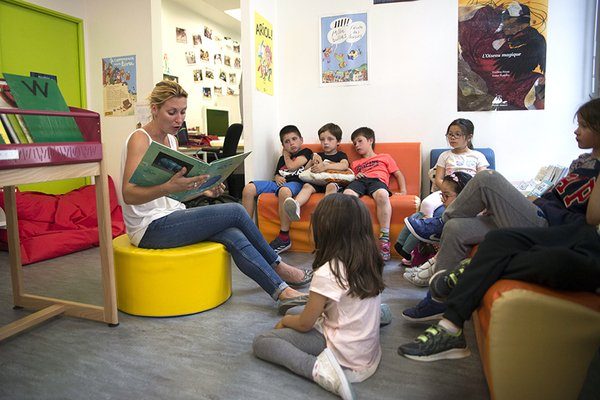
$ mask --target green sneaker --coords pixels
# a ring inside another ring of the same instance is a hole
[[[470,263],[472,259],[468,258],[461,261],[456,269],[452,271],[444,270],[437,271],[429,280],[429,286],[432,298],[442,303],[450,294],[456,285],[460,276],[462,275],[465,269]]]
[[[398,353],[408,358],[419,361],[433,361],[445,359],[457,359],[466,357],[470,355],[462,330],[455,334],[451,334],[438,325],[433,325],[428,328],[412,342],[402,345],[398,349]]]

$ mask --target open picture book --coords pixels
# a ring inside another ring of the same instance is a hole
[[[516,186],[521,193],[526,196],[531,196],[540,197],[550,189],[561,179],[567,174],[569,168],[556,165],[548,165],[540,168],[534,179],[527,181],[519,182]]]
[[[204,191],[211,189],[220,184],[240,165],[250,152],[216,160],[210,163],[191,157],[153,141],[131,177],[130,182],[140,186],[153,186],[167,182],[171,177],[185,167],[187,171],[184,176],[189,177],[201,175],[209,175],[209,177],[199,188],[166,195],[169,197],[182,202],[190,200],[198,196]]]

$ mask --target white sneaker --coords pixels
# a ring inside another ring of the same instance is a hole
[[[404,278],[408,281],[416,286],[421,287],[427,287],[430,279],[433,276],[435,263],[434,259],[430,259],[420,266],[415,270],[403,274]]]
[[[300,218],[300,206],[296,200],[291,197],[288,197],[284,202],[283,206],[286,213],[290,220],[291,221],[298,221]]]
[[[345,400],[355,400],[355,394],[352,387],[338,362],[330,349],[327,348],[317,356],[317,360],[313,368],[312,375],[314,380],[318,385],[327,390],[338,395]]]

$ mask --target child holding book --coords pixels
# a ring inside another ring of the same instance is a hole
[[[313,235],[316,249],[315,259],[313,263],[314,274],[310,289],[308,302],[301,314],[287,315],[276,325],[276,329],[259,335],[254,339],[253,348],[255,355],[262,359],[285,367],[345,399],[355,399],[350,382],[360,382],[370,377],[376,370],[381,358],[381,349],[379,339],[380,311],[380,293],[385,289],[382,276],[383,264],[372,230],[370,214],[366,207],[357,197],[331,193],[319,203],[312,218]]]
[[[406,185],[404,176],[391,156],[387,154],[378,154],[374,153],[375,139],[375,134],[373,130],[367,127],[362,127],[357,129],[352,133],[351,138],[356,151],[362,158],[353,162],[351,166],[357,179],[349,184],[343,193],[345,194],[359,197],[366,194],[370,196],[375,200],[377,217],[380,228],[379,242],[381,255],[385,261],[390,259],[390,249],[389,230],[392,211],[389,199],[390,194],[389,187],[390,177],[394,176],[400,189],[400,194],[406,194]]]
[[[337,149],[342,137],[342,131],[340,127],[333,123],[329,123],[318,129],[318,135],[323,151],[313,154],[312,159],[305,165],[305,169],[317,173],[329,170],[343,171],[348,169],[349,165],[347,154]],[[318,185],[311,183],[305,183],[295,199],[291,196],[284,201],[284,209],[288,217],[292,221],[298,221],[300,218],[301,206],[305,204],[313,193],[325,193],[325,195],[338,192],[341,187],[336,183],[332,182],[325,185]]]

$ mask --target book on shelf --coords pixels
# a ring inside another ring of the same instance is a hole
[[[70,111],[55,80],[45,78],[22,76],[4,73],[3,74],[9,88],[9,93],[14,99],[18,107],[22,109],[33,110]],[[22,119],[26,127],[26,131],[20,126],[24,136],[28,140],[25,132],[28,132],[33,142],[39,143],[50,142],[80,142],[84,139],[73,117],[59,117],[35,115],[23,115]]]
[[[211,189],[220,184],[240,165],[250,152],[240,154],[206,163],[196,158],[191,157],[153,141],[131,177],[130,182],[140,186],[153,186],[167,182],[175,174],[185,167],[187,171],[185,177],[191,177],[201,175],[208,175],[209,177],[202,185],[194,189],[167,195],[169,197],[182,202],[192,199],[200,195],[203,191]]]
[[[33,143],[33,140],[27,127],[22,115],[14,114],[5,114],[5,115],[14,131],[19,140],[19,143]],[[17,108],[14,98],[10,92],[10,88],[4,79],[0,79],[0,108]]]
[[[15,130],[14,130],[13,126],[9,120],[8,115],[9,114],[0,114],[0,121],[3,125],[8,134],[11,143],[14,144],[20,144],[20,142]]]
[[[11,142],[6,129],[4,126],[4,124],[0,119],[0,139],[1,143],[0,144],[10,144],[13,142]]]
[[[541,167],[541,168],[533,179],[526,181],[518,182],[516,185],[517,188],[523,195],[528,196],[540,197],[549,190],[561,179],[567,174],[569,168],[557,165],[549,165]]]

